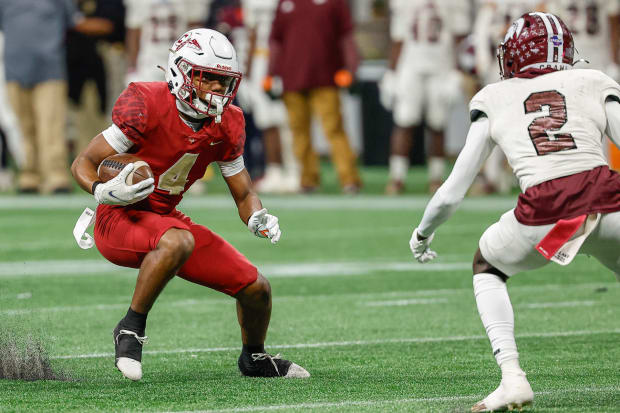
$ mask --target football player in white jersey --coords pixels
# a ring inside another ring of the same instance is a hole
[[[245,75],[249,82],[241,83],[239,96],[243,109],[251,111],[257,127],[262,131],[266,165],[264,177],[255,183],[255,189],[261,193],[291,193],[298,192],[300,188],[300,182],[292,147],[292,136],[288,127],[286,109],[281,99],[273,99],[264,91],[263,82],[267,75],[269,58],[269,36],[273,19],[279,0],[242,0],[242,5],[244,24],[248,30],[249,46],[248,58]],[[244,96],[247,102],[243,101]]]
[[[506,155],[522,189],[515,208],[507,212],[482,235],[473,263],[473,287],[479,313],[490,340],[494,356],[501,369],[502,379],[498,388],[472,407],[472,411],[489,411],[523,406],[532,402],[534,394],[519,363],[514,333],[514,318],[505,280],[519,272],[540,268],[552,260],[566,266],[578,252],[592,256],[616,274],[620,272],[620,175],[609,169],[603,151],[603,137],[606,132],[616,145],[620,145],[620,85],[600,71],[589,69],[573,69],[574,49],[572,36],[566,25],[555,15],[537,12],[523,15],[510,27],[498,52],[502,81],[486,86],[470,102],[471,126],[464,146],[449,177],[430,201],[418,226],[413,233],[409,244],[414,256],[421,263],[434,259],[437,255],[429,247],[438,226],[447,220],[458,206],[492,148],[497,144]]]
[[[460,0],[390,0],[391,13],[390,30],[392,45],[389,67],[379,85],[381,103],[389,110],[393,110],[394,126],[391,139],[391,153],[389,162],[390,180],[386,188],[387,194],[396,194],[403,191],[405,178],[409,167],[409,154],[412,143],[413,128],[424,120],[431,133],[431,140],[429,153],[429,184],[431,191],[435,190],[443,179],[445,166],[443,129],[453,100],[458,96],[460,85],[460,77],[455,69],[456,65],[455,46],[469,33],[470,25],[468,2]]]
[[[546,0],[545,5],[546,11],[557,15],[566,23],[573,35],[577,50],[576,57],[586,59],[590,64],[579,66],[605,71],[608,75],[616,80],[620,77],[619,63],[618,20],[620,13],[620,1],[616,0]]]
[[[127,30],[126,35],[126,48],[128,63],[128,70],[126,78],[126,84],[134,81],[164,81],[164,71],[157,66],[165,66],[168,58],[169,46],[182,34],[190,29],[204,26],[210,0],[124,0],[126,11],[125,25]]]

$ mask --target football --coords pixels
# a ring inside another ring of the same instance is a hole
[[[149,178],[153,178],[153,173],[149,165],[144,161],[135,155],[124,153],[112,155],[104,159],[99,166],[97,171],[99,178],[102,182],[106,182],[118,175],[120,172],[127,164],[134,163],[134,168],[127,177],[126,182],[129,185],[135,184]]]

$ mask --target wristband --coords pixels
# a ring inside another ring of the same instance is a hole
[[[98,185],[103,183],[104,182],[98,180],[94,182],[93,183],[91,187],[91,193],[94,194],[95,192],[95,190]]]

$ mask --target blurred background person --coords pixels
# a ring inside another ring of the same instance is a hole
[[[22,144],[23,138],[19,125],[18,120],[8,100],[6,86],[4,64],[4,35],[0,31],[0,191],[4,192],[9,191],[14,189],[14,172],[10,165],[11,158],[17,168],[23,166],[24,160],[24,156]]]
[[[126,16],[126,52],[128,65],[126,83],[134,81],[164,81],[164,71],[157,67],[166,65],[170,46],[180,35],[193,28],[204,27],[207,17],[210,0],[125,0]]]
[[[394,128],[392,133],[389,163],[389,179],[385,192],[391,195],[403,193],[409,166],[409,157],[412,145],[414,127],[424,122],[430,134],[430,143],[427,155],[429,189],[432,193],[443,183],[445,168],[444,129],[453,103],[460,92],[461,78],[456,69],[456,48],[470,31],[469,3],[461,0],[390,0],[390,32],[392,43],[387,70],[380,83],[380,99],[385,108],[393,111]]]
[[[84,149],[91,139],[107,126],[109,101],[116,100],[117,95],[110,95],[111,86],[108,82],[114,82],[114,78],[104,56],[111,51],[112,47],[102,47],[103,43],[124,41],[124,11],[123,0],[76,0],[75,2],[80,13],[89,18],[97,18],[107,23],[99,32],[90,31],[86,33],[73,29],[68,31],[66,42],[69,105],[68,110],[68,138],[70,142],[70,158]]]
[[[265,161],[265,168],[263,177],[255,181],[255,189],[261,193],[294,193],[299,191],[299,173],[292,149],[291,133],[288,127],[286,108],[280,98],[266,93],[263,86],[263,81],[267,75],[269,56],[269,36],[278,0],[242,0],[244,24],[247,30],[248,46],[246,63],[244,67],[244,80],[241,84],[237,97],[244,111],[251,112],[257,128],[261,130]]]
[[[18,181],[18,191],[22,193],[66,193],[70,191],[66,137],[67,87],[65,40],[66,31],[71,28],[87,33],[109,29],[109,22],[94,18],[86,19],[77,11],[74,0],[0,0],[0,27],[5,36],[4,60],[5,64],[8,96],[19,121],[23,135],[24,163],[20,170]]]
[[[293,135],[293,147],[301,169],[301,187],[303,192],[313,192],[320,186],[320,170],[319,157],[312,145],[311,134],[311,123],[313,115],[319,115],[325,135],[330,145],[330,155],[338,176],[343,193],[352,194],[359,192],[361,183],[355,156],[344,128],[338,87],[347,87],[351,85],[359,63],[359,55],[353,35],[353,23],[348,5],[345,0],[279,0],[269,39],[270,55],[268,76],[282,79],[283,99],[288,112],[289,122]]]

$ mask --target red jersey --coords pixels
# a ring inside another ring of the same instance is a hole
[[[282,77],[284,91],[299,91],[321,87],[335,87],[334,76],[336,71],[343,68],[345,64],[342,47],[342,39],[353,31],[354,27],[349,8],[346,0],[328,0],[322,1],[300,0],[280,0],[277,9],[271,29],[270,40],[278,43],[281,47],[278,59],[277,73]]]
[[[243,154],[245,139],[245,122],[241,109],[230,104],[222,115],[221,123],[206,122],[199,131],[195,131],[182,120],[176,107],[176,98],[170,93],[166,82],[139,82],[130,84],[119,97],[113,109],[112,116],[113,122],[134,145],[127,151],[136,155],[149,164],[153,172],[155,181],[155,191],[146,199],[134,205],[136,209],[144,209],[163,214],[171,212],[181,200],[184,192],[198,179],[204,176],[207,167],[211,162],[218,161],[228,162],[236,159]]]

